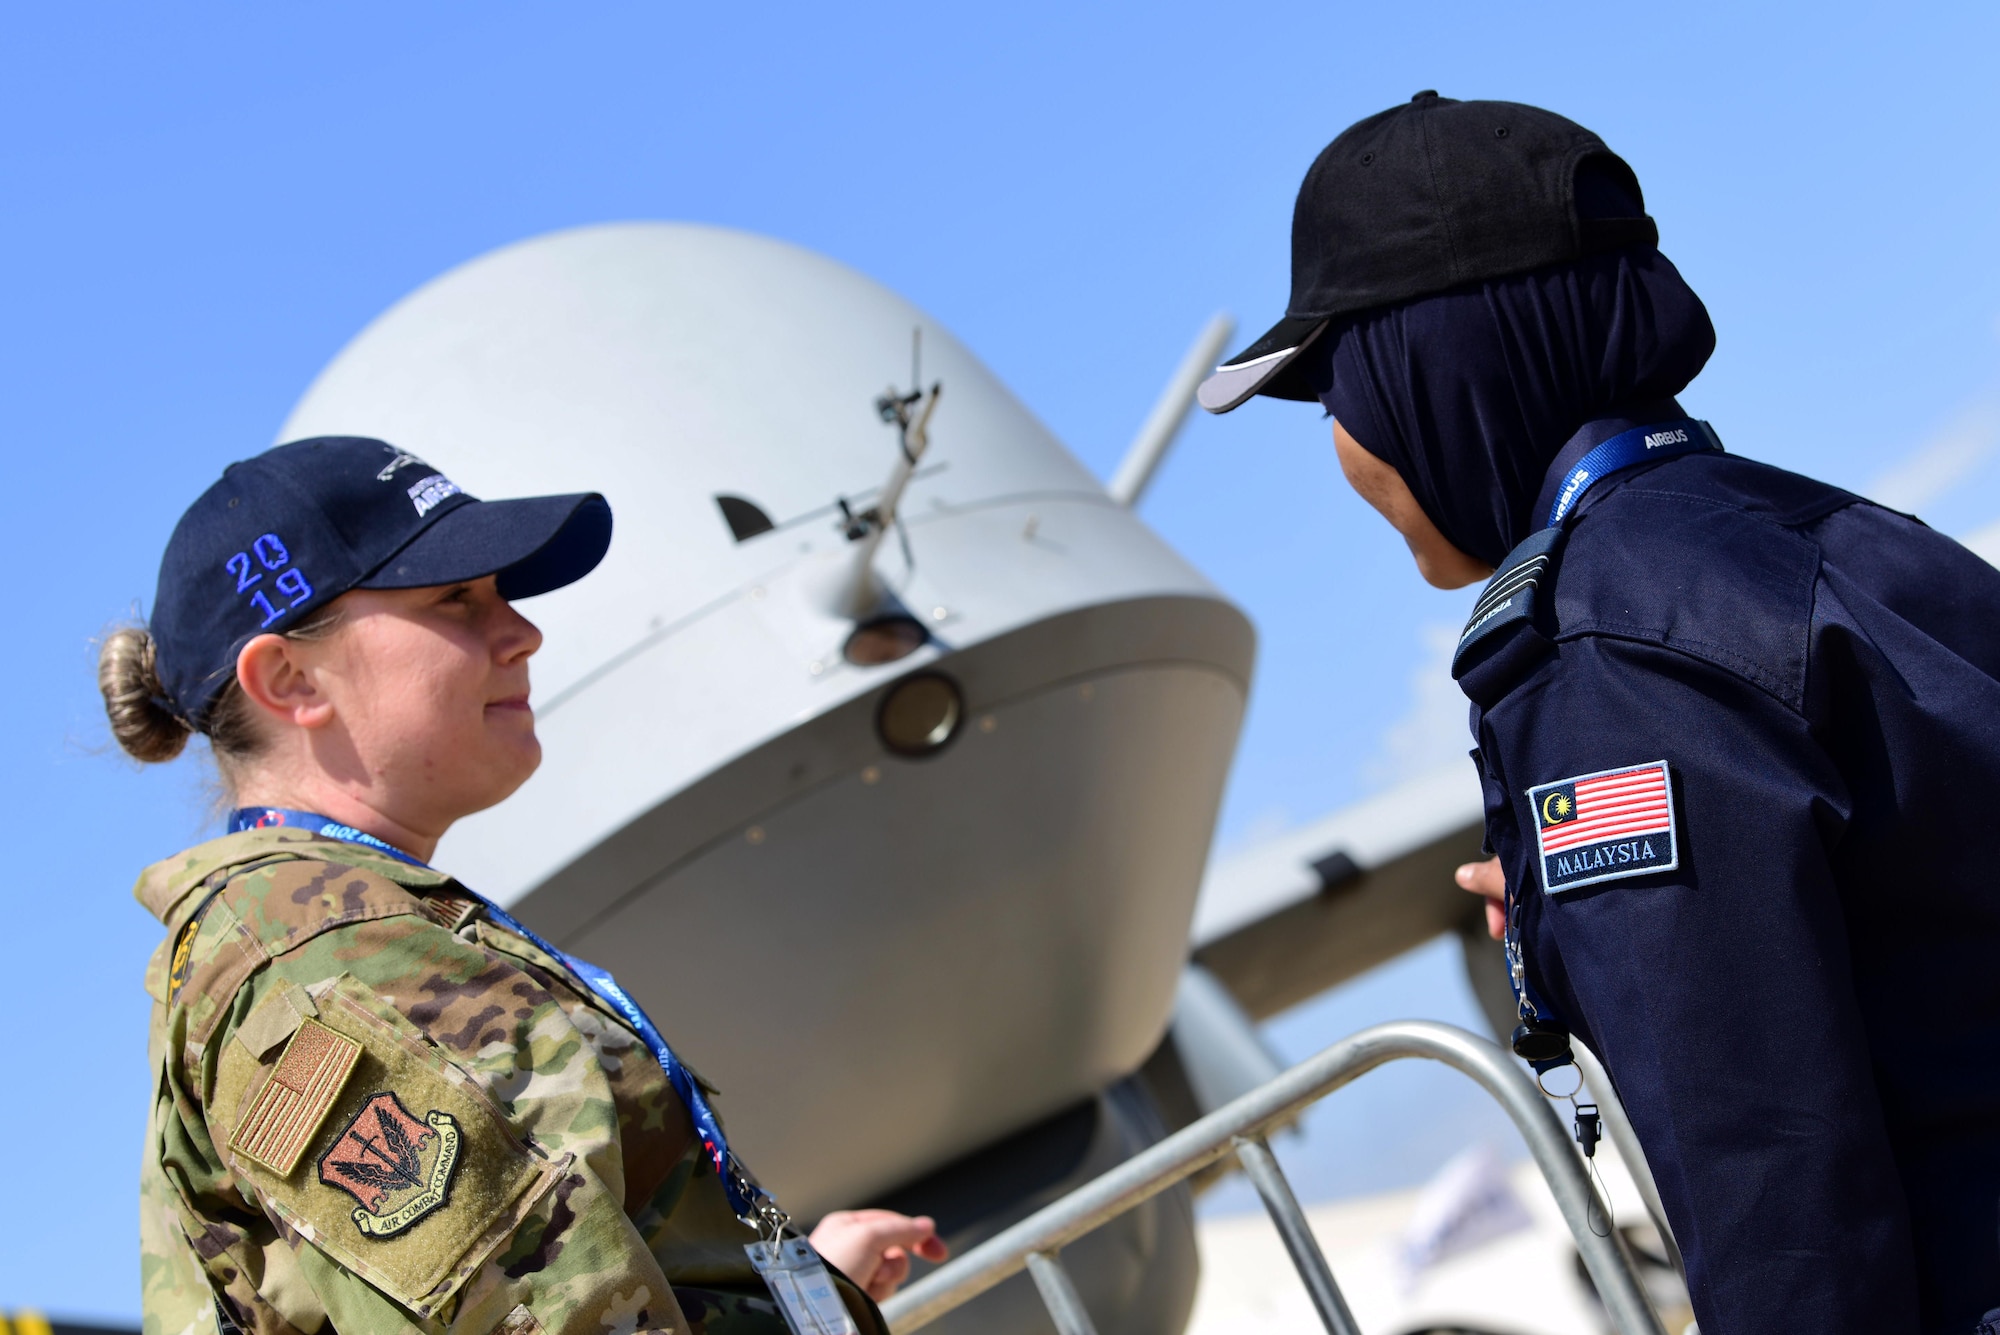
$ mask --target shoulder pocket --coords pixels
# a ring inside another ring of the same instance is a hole
[[[302,1024],[273,1064],[251,1076],[235,1107],[216,1108],[230,1120],[229,1165],[288,1224],[339,1264],[422,1318],[437,1312],[517,1227],[569,1163],[550,1160],[517,1139],[480,1085],[446,1058],[417,1028],[350,975],[342,975],[315,998],[318,1015]],[[244,1060],[231,1044],[228,1061]]]
[[[1585,513],[1571,535],[1555,594],[1558,640],[1597,635],[1655,643],[1709,663],[1750,682],[1796,711],[1802,708],[1819,549],[1813,542],[1758,516],[1702,498],[1669,493],[1619,491]]]

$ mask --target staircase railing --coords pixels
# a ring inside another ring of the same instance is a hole
[[[1597,1233],[1590,1220],[1611,1217],[1591,1184],[1580,1156],[1545,1098],[1515,1060],[1493,1042],[1453,1026],[1427,1021],[1401,1021],[1376,1026],[1342,1040],[1052,1203],[909,1286],[882,1306],[895,1335],[911,1333],[1021,1271],[1029,1271],[1060,1335],[1096,1335],[1091,1320],[1059,1256],[1060,1248],[1228,1155],[1234,1154],[1257,1189],[1330,1335],[1361,1335],[1296,1198],[1264,1139],[1267,1134],[1308,1106],[1373,1068],[1402,1058],[1425,1058],[1449,1064],[1481,1085],[1509,1113],[1546,1180],[1618,1335],[1665,1335],[1616,1227]]]

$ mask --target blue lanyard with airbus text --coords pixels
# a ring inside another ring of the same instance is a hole
[[[1635,427],[1619,433],[1590,448],[1563,473],[1546,518],[1546,530],[1560,529],[1590,488],[1607,477],[1634,466],[1696,452],[1721,452],[1722,444],[1707,422],[1683,418]],[[1540,1074],[1571,1062],[1569,1035],[1537,996],[1526,976],[1520,929],[1520,904],[1514,884],[1506,885],[1504,950],[1520,1023],[1512,1037],[1512,1049]]]
[[[687,1109],[737,1217],[759,1231],[760,1241],[745,1246],[753,1267],[769,1287],[794,1335],[859,1335],[859,1331],[816,1250],[806,1237],[785,1237],[791,1219],[734,1156],[700,1084],[677,1057],[647,1014],[608,971],[558,949],[487,898],[458,884],[480,901],[493,922],[529,941],[566,966],[627,1022],[653,1055]],[[427,863],[376,837],[317,813],[273,807],[251,807],[234,810],[229,821],[230,833],[275,826],[298,828],[319,836],[368,847],[410,865],[431,871]]]

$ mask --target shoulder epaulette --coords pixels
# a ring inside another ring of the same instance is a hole
[[[186,1016],[186,1056],[191,1069],[199,1065],[208,1039],[230,1011],[238,990],[273,957],[295,950],[324,932],[356,923],[425,912],[416,893],[369,867],[325,861],[305,854],[319,849],[303,845],[300,852],[218,869],[212,878],[217,887],[200,904],[199,918],[176,944],[168,997]]]
[[[1543,581],[1553,576],[1565,528],[1544,528],[1511,550],[1482,592],[1458,640],[1452,667],[1454,677],[1459,673],[1469,648],[1499,629],[1530,619],[1534,612],[1536,591]]]

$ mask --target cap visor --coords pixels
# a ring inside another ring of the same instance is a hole
[[[1330,321],[1324,317],[1287,317],[1218,369],[1198,387],[1197,400],[1204,409],[1214,414],[1228,413],[1259,394],[1298,400],[1309,400],[1316,396],[1295,386],[1289,372],[1300,355],[1307,350]]]
[[[475,502],[458,506],[437,519],[380,568],[359,583],[359,587],[382,589],[426,587],[497,575],[499,593],[509,600],[531,597],[570,584],[596,568],[608,549],[612,531],[611,509],[603,496],[594,493]]]

